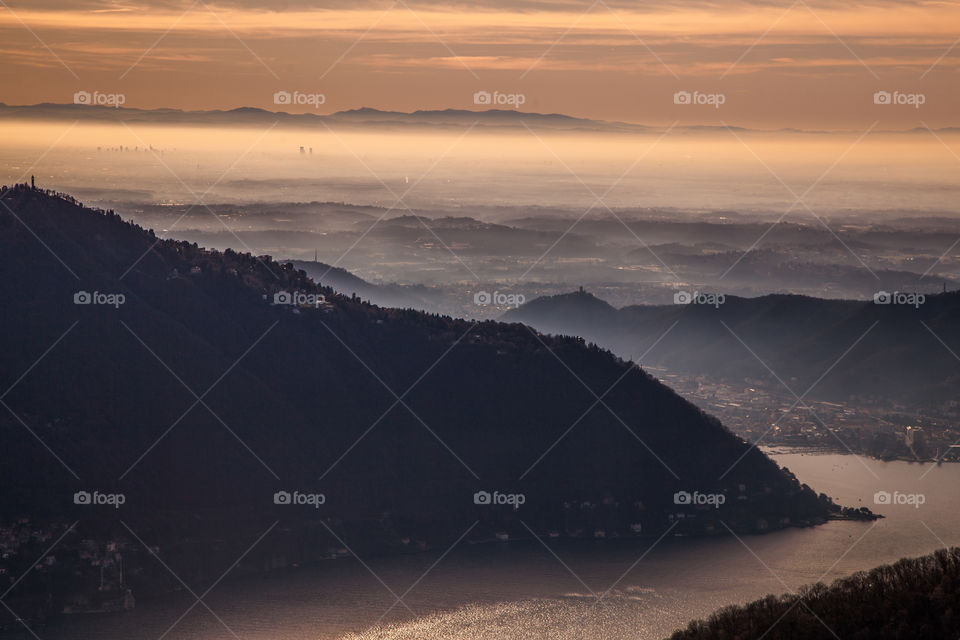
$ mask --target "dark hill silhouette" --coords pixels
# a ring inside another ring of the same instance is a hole
[[[700,305],[632,306],[617,310],[584,292],[537,299],[505,314],[503,320],[525,322],[539,330],[556,334],[581,336],[625,356],[637,356],[677,323],[645,357],[643,363],[665,367],[673,372],[708,376],[727,381],[767,380],[771,385],[780,387],[767,366],[800,395],[829,370],[828,376],[812,390],[810,397],[842,402],[853,397],[873,403],[954,410],[956,390],[960,382],[960,363],[950,352],[960,353],[960,292],[929,295],[920,307],[898,304],[876,304],[872,301],[827,300],[795,295],[771,295],[749,299],[729,296],[721,306]],[[763,364],[743,345],[741,340],[762,360]]]
[[[6,458],[0,470],[2,519],[26,517],[38,523],[79,521],[77,537],[130,539],[126,525],[164,552],[164,558],[194,579],[214,578],[275,520],[281,524],[237,569],[248,571],[315,559],[344,543],[360,555],[404,548],[406,538],[427,546],[448,545],[469,529],[467,540],[483,540],[499,530],[515,535],[552,530],[590,537],[598,528],[610,535],[660,534],[672,526],[689,533],[720,532],[719,519],[735,530],[754,531],[821,522],[838,509],[642,370],[578,339],[540,337],[521,324],[480,323],[374,306],[315,284],[292,266],[227,250],[221,253],[158,237],[114,214],[81,207],[71,199],[20,186],[0,193],[0,294],[2,298],[0,368],[5,409],[0,420]],[[162,566],[129,550],[129,576],[139,591],[173,585]],[[721,492],[731,497],[719,510],[674,505],[675,491]],[[75,491],[123,492],[127,501],[120,510],[72,504]],[[278,490],[324,493],[327,501],[320,509],[273,504]],[[327,304],[302,308],[270,302],[281,291],[326,295]],[[474,492],[524,493],[521,508],[474,504]],[[74,304],[79,291],[126,296],[123,305]],[[53,604],[74,581],[67,572],[36,593]],[[697,515],[673,525],[676,511]],[[69,558],[70,536],[57,557]]]

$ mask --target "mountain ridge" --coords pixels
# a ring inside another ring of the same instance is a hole
[[[659,336],[663,336],[644,361],[678,372],[740,382],[750,379],[771,379],[770,369],[785,380],[793,379],[798,388],[805,389],[828,370],[834,378],[812,396],[840,402],[854,396],[914,403],[950,404],[958,375],[956,361],[940,341],[941,337],[948,346],[960,342],[955,328],[960,317],[960,292],[925,294],[921,305],[878,304],[873,301],[836,300],[789,294],[771,294],[750,299],[728,295],[720,305],[687,304],[626,306],[620,309],[598,307],[591,294],[574,293],[536,299],[501,316],[503,320],[525,322],[547,333],[582,336],[622,355],[641,351]]]
[[[85,119],[101,121],[148,122],[172,124],[225,124],[248,125],[268,123],[281,123],[307,125],[322,125],[329,122],[343,125],[448,127],[462,124],[496,128],[506,126],[522,128],[526,125],[569,130],[578,129],[604,131],[647,131],[649,127],[637,124],[595,120],[554,113],[525,112],[501,109],[470,110],[458,109],[417,110],[412,112],[389,111],[366,107],[326,113],[291,113],[254,107],[239,107],[231,109],[189,110],[170,108],[147,109],[96,105],[57,103],[40,103],[32,105],[8,105],[0,102],[0,118],[66,119]]]
[[[131,586],[139,595],[174,589],[170,576],[129,533],[158,547],[166,564],[183,568],[188,582],[214,579],[264,531],[272,532],[236,569],[242,574],[324,559],[341,548],[362,556],[450,546],[461,537],[470,542],[556,532],[573,538],[658,536],[670,531],[716,536],[726,530],[758,532],[816,524],[841,515],[842,510],[638,367],[579,339],[545,337],[520,324],[473,322],[414,311],[378,307],[311,281],[304,272],[265,256],[206,250],[188,242],[163,239],[109,211],[87,209],[71,198],[21,186],[0,189],[0,295],[8,303],[0,317],[0,368],[5,395],[0,429],[9,457],[0,470],[0,513],[52,535],[76,523],[59,549],[50,580],[17,590],[30,609],[60,611],[71,592],[96,587],[96,576],[74,568],[82,540],[120,541]],[[715,510],[677,500],[678,491],[723,494],[725,503]],[[122,507],[93,507],[76,500],[81,493],[125,496]],[[278,502],[278,495],[323,495],[316,507]],[[483,502],[483,495],[524,496],[522,506]],[[18,556],[2,566],[13,576],[26,570]],[[869,512],[846,510],[844,517],[872,517]]]
[[[526,112],[506,109],[473,110],[460,108],[422,109],[409,112],[383,110],[371,107],[361,107],[326,113],[293,113],[246,106],[227,109],[191,110],[166,107],[156,108],[115,107],[100,105],[43,102],[31,105],[12,105],[0,102],[0,118],[53,119],[87,119],[97,121],[151,122],[173,124],[225,124],[248,125],[281,122],[291,124],[319,124],[328,122],[346,125],[359,125],[383,127],[396,126],[448,127],[470,125],[492,128],[508,126],[512,128],[541,127],[548,129],[577,131],[650,133],[663,131],[665,127],[646,124],[592,119],[559,113]],[[856,132],[841,130],[803,130],[792,128],[765,130],[734,126],[694,124],[677,126],[675,130],[691,132],[724,132],[733,131],[791,135],[825,135]],[[925,127],[901,130],[879,130],[875,133],[894,133],[912,135],[930,133]],[[936,132],[953,133],[960,130],[956,125],[931,130]]]

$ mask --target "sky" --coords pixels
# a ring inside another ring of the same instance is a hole
[[[926,2],[795,0],[746,2],[738,0],[667,1],[567,0],[469,2],[253,0],[218,2],[202,0],[0,0],[0,101],[9,104],[68,103],[84,92],[102,101],[118,95],[127,108],[229,109],[244,106],[296,112],[327,112],[364,107],[394,110],[501,107],[655,125],[692,124],[852,131],[960,126],[960,2]]]

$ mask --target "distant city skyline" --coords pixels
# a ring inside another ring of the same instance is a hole
[[[855,7],[832,1],[780,3],[709,1],[696,3],[546,2],[466,4],[453,2],[286,2],[279,6],[260,0],[209,3],[198,0],[153,0],[136,4],[119,0],[19,0],[0,5],[0,72],[4,80],[0,101],[10,104],[67,103],[79,92],[123,95],[124,106],[141,108],[226,109],[247,106],[294,112],[324,113],[360,107],[396,110],[499,107],[647,124],[726,124],[756,128],[865,129],[876,121],[881,129],[958,126],[956,81],[960,60],[960,3],[881,2]],[[477,91],[502,96],[499,105],[474,102]],[[306,95],[301,102],[277,103],[277,92]],[[675,96],[686,92],[701,104],[686,104]]]

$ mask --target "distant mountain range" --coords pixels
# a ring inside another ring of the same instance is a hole
[[[464,109],[422,110],[411,112],[386,111],[370,108],[363,108],[341,111],[328,114],[292,113],[248,107],[224,110],[143,109],[94,105],[45,103],[33,105],[7,105],[0,102],[0,119],[7,118],[45,120],[74,120],[185,125],[257,126],[276,123],[298,126],[321,126],[325,124],[371,128],[421,127],[436,128],[452,127],[461,128],[475,124],[482,128],[523,128],[527,126],[546,129],[641,132],[651,129],[641,125],[593,120],[558,114],[547,114],[497,109],[468,110]]]
[[[206,250],[186,242],[163,240],[109,212],[84,208],[69,198],[21,186],[0,191],[0,290],[5,310],[0,316],[0,386],[5,390],[0,425],[6,456],[0,471],[2,522],[23,517],[36,524],[78,520],[77,538],[130,539],[128,526],[160,549],[165,560],[190,571],[186,581],[213,579],[273,522],[277,530],[246,557],[240,570],[250,571],[319,559],[332,547],[362,554],[449,545],[462,535],[469,541],[554,532],[581,537],[723,532],[720,521],[738,531],[758,531],[821,522],[839,509],[638,367],[577,339],[542,337],[521,324],[475,323],[413,311],[380,308],[315,284],[303,271],[263,256]],[[154,559],[126,552],[125,566],[135,590],[150,591],[169,583],[170,577]],[[49,581],[35,585],[37,602],[58,603],[63,591],[77,588],[67,542]],[[81,491],[124,494],[123,507],[95,507],[76,500]],[[722,506],[676,500],[677,493],[724,496]],[[283,495],[324,495],[323,505],[284,504]],[[7,573],[19,575],[15,557]]]
[[[0,119],[120,121],[161,124],[257,126],[276,123],[299,126],[320,126],[324,123],[368,128],[424,127],[433,128],[454,127],[458,129],[472,125],[482,128],[532,128],[605,132],[641,132],[662,131],[662,127],[639,124],[589,119],[554,113],[548,114],[505,109],[455,109],[419,110],[411,112],[389,111],[366,107],[327,113],[290,113],[280,110],[274,111],[253,107],[241,107],[225,110],[186,110],[166,108],[148,109],[81,104],[41,103],[33,105],[10,105],[0,102]],[[735,126],[692,125],[674,127],[678,131],[703,132],[707,131],[746,130]],[[782,129],[783,134],[826,133],[831,132]],[[924,127],[899,133],[929,133]],[[935,129],[940,132],[957,132],[959,127]]]
[[[502,316],[504,321],[523,322],[547,333],[581,336],[627,358],[644,354],[641,364],[656,365],[674,373],[703,376],[752,386],[752,381],[764,381],[773,388],[789,393],[781,381],[800,395],[812,386],[811,397],[841,402],[855,398],[870,405],[919,407],[951,413],[957,410],[956,390],[960,387],[960,347],[960,291],[927,295],[919,305],[862,301],[827,300],[795,295],[770,295],[754,298],[726,297],[721,304],[678,304],[659,306],[630,306],[618,309],[585,292],[536,299]]]

